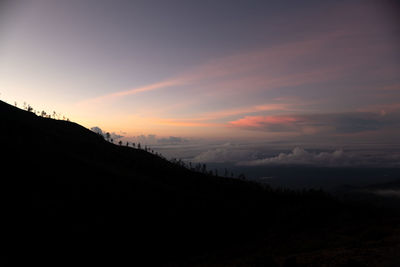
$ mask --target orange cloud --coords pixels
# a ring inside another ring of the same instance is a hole
[[[229,122],[229,124],[236,127],[247,128],[253,128],[264,127],[268,125],[275,125],[284,124],[288,125],[292,123],[300,121],[298,118],[287,116],[247,116],[243,118],[238,120]]]
[[[203,113],[199,115],[188,118],[176,118],[170,119],[158,120],[157,123],[167,125],[182,126],[191,127],[189,126],[200,127],[208,127],[225,126],[225,124],[211,122],[220,119],[226,118],[232,116],[258,112],[265,111],[289,110],[286,104],[266,104],[262,105],[259,105],[241,108],[235,109],[230,109],[222,110],[214,112]]]
[[[232,121],[228,123],[229,126],[247,130],[252,130],[268,132],[291,132],[303,135],[311,135],[323,133],[325,136],[329,136],[367,134],[370,132],[388,133],[398,129],[399,121],[399,113],[371,112],[349,112],[347,113],[328,113],[310,114],[279,116],[247,116],[238,120]]]

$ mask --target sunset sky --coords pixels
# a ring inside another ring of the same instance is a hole
[[[399,6],[393,1],[203,1],[132,1],[37,0],[33,1],[0,1],[0,98],[10,103],[18,102],[19,106],[25,101],[38,110],[56,111],[66,115],[72,120],[89,128],[96,126],[104,130],[130,136],[153,134],[162,137],[174,136],[186,138],[219,139],[296,140],[330,142],[397,142],[400,135],[400,22],[398,18]]]

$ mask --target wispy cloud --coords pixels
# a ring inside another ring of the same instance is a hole
[[[260,112],[277,111],[287,111],[292,110],[289,104],[265,104],[232,109],[226,109],[220,110],[213,112],[209,112],[192,115],[188,118],[178,118],[158,119],[155,123],[166,125],[180,126],[185,127],[224,127],[226,126],[225,122],[216,122],[219,120],[238,116],[245,114],[251,114]]]
[[[233,109],[227,109],[214,112],[205,113],[201,115],[201,117],[205,117],[209,120],[213,120],[232,116],[252,113],[266,111],[285,111],[290,110],[289,104],[266,104],[262,105],[257,105],[248,107]]]
[[[225,132],[245,130],[290,135],[340,134],[345,135],[375,131],[395,125],[396,115],[390,115],[398,109],[392,97],[398,90],[398,63],[393,61],[394,49],[392,43],[383,41],[381,37],[387,37],[388,33],[382,33],[383,26],[377,24],[378,19],[370,21],[366,19],[375,14],[374,8],[368,7],[361,9],[356,5],[343,10],[343,6],[338,4],[337,10],[332,10],[332,14],[315,15],[324,26],[315,25],[312,15],[304,25],[297,25],[296,28],[301,29],[306,25],[311,26],[311,30],[303,30],[305,34],[293,35],[262,44],[258,47],[246,48],[234,54],[207,59],[197,65],[192,66],[172,77],[134,88],[123,90],[86,100],[80,103],[89,106],[98,106],[127,98],[132,102],[132,106],[125,101],[124,112],[130,112],[135,115],[135,125],[140,120],[140,127],[150,125],[155,129],[194,128],[193,133],[201,127],[213,129],[224,128]],[[276,100],[280,96],[299,99],[298,103]],[[373,94],[385,94],[385,98],[378,102]],[[386,99],[389,94],[392,100]],[[339,20],[338,14],[343,15]],[[119,105],[111,107],[117,109]]]
[[[398,114],[394,114],[388,115],[380,112],[376,113],[368,112],[355,112],[351,113],[311,114],[284,116],[280,115],[272,116],[247,116],[243,118],[229,122],[230,126],[248,130],[252,130],[270,132],[296,132],[300,134],[330,133],[333,134],[349,134],[379,130],[385,127],[397,127],[399,124],[399,118]]]
[[[110,101],[115,100],[122,97],[132,95],[156,90],[166,88],[183,84],[183,81],[179,80],[175,80],[171,79],[172,80],[168,80],[143,86],[134,88],[132,89],[120,91],[113,93],[108,94],[94,98],[82,101],[77,104],[85,105],[98,104],[99,104]]]
[[[224,125],[221,123],[216,123],[206,122],[204,118],[195,118],[193,119],[160,119],[155,121],[154,123],[162,125],[174,126],[183,127],[219,127]]]
[[[299,127],[297,125],[305,119],[299,117],[279,116],[246,116],[244,118],[229,122],[231,126],[240,128],[249,129],[255,129],[269,131],[274,132],[278,132],[297,131]]]
[[[237,89],[245,90],[262,90],[278,88],[284,86],[296,86],[309,83],[313,83],[334,78],[341,74],[343,70],[336,66],[320,67],[313,69],[307,68],[293,72],[291,65],[302,58],[317,53],[324,53],[326,49],[324,46],[334,39],[344,35],[340,32],[335,32],[317,36],[305,41],[299,41],[276,45],[252,51],[246,51],[233,55],[209,60],[202,64],[182,73],[182,74],[165,80],[127,90],[123,90],[86,100],[81,102],[88,104],[97,104],[136,94],[180,86],[186,86],[186,90],[196,90],[196,88],[208,88],[210,93],[230,91]]]

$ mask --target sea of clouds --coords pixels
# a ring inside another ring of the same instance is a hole
[[[307,144],[298,144],[291,142],[281,142],[277,143],[257,141],[250,142],[246,141],[241,142],[235,141],[214,141],[198,139],[191,139],[175,136],[163,137],[159,137],[154,134],[125,137],[120,134],[112,132],[110,137],[116,140],[121,140],[138,143],[149,146],[169,159],[174,158],[179,158],[187,162],[204,163],[216,163],[221,164],[226,163],[230,165],[250,167],[269,166],[279,166],[298,165],[324,167],[400,167],[400,145],[367,144],[349,145],[331,145],[327,148],[325,145]],[[98,127],[94,127],[90,130],[104,135],[104,131]]]
[[[289,150],[287,148],[265,145],[253,146],[225,144],[215,148],[209,149],[198,154],[192,160],[196,162],[234,163],[238,166],[258,166],[299,165],[325,167],[400,167],[400,148],[390,148],[380,147],[332,148],[327,149],[322,147],[316,148],[305,148],[300,146],[296,146]]]

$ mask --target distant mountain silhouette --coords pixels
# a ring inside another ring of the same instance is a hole
[[[10,236],[8,243],[11,249],[9,256],[15,260],[62,262],[112,263],[128,261],[132,263],[151,264],[192,265],[198,263],[218,262],[246,255],[260,247],[268,251],[259,262],[279,266],[279,260],[292,264],[293,259],[288,257],[297,251],[290,247],[291,237],[295,235],[305,242],[298,250],[303,251],[309,249],[306,244],[317,243],[320,238],[317,234],[334,229],[351,229],[362,222],[359,231],[382,220],[379,212],[341,202],[320,191],[297,192],[273,189],[237,179],[217,177],[191,171],[146,151],[112,144],[97,134],[75,123],[40,117],[0,101],[0,122],[1,174],[6,207],[5,217],[8,223],[5,230]],[[358,237],[359,232],[346,233],[350,240]],[[251,256],[248,264],[253,266],[254,260]]]

